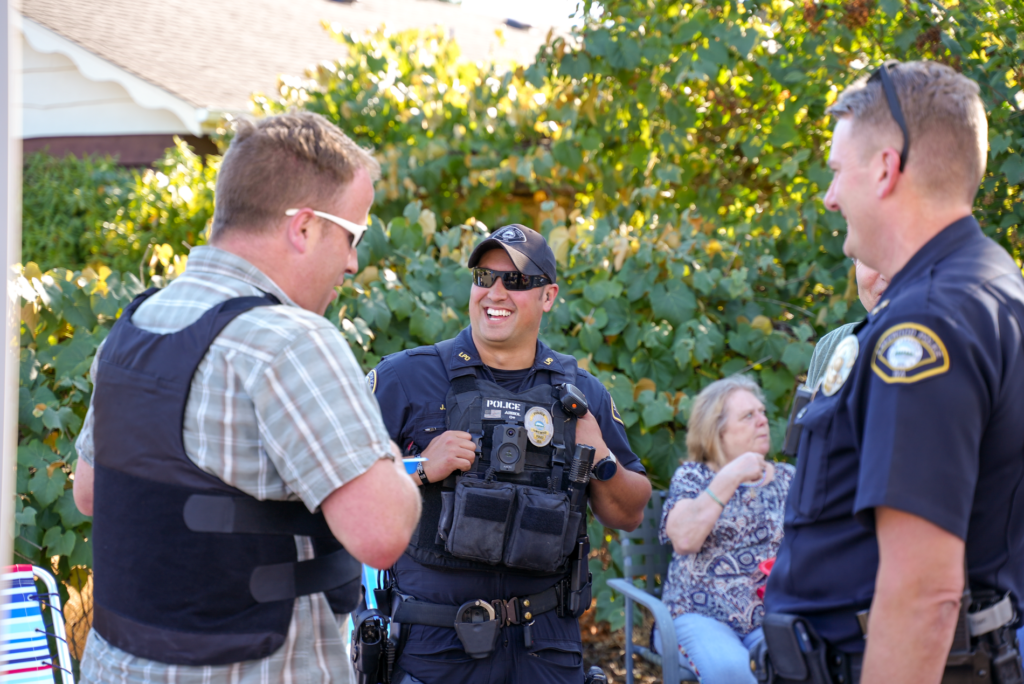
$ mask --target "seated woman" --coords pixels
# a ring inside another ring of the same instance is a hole
[[[766,580],[757,565],[775,556],[782,538],[785,501],[794,470],[792,465],[765,461],[770,448],[769,426],[760,387],[748,377],[734,376],[710,384],[694,399],[686,437],[689,459],[676,470],[663,511],[660,533],[662,543],[672,542],[674,553],[663,591],[663,600],[673,614],[682,664],[693,670],[704,684],[755,684],[749,665],[748,648],[762,638],[763,604],[756,591]]]

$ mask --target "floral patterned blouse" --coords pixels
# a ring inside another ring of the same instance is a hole
[[[782,539],[785,501],[794,472],[793,465],[775,462],[775,478],[764,487],[739,487],[729,501],[698,554],[674,555],[670,564],[662,598],[674,617],[687,613],[696,613],[714,618],[728,625],[742,638],[761,625],[764,614],[763,602],[756,593],[758,587],[764,585],[766,578],[757,567],[759,563],[776,555]],[[685,462],[675,471],[664,507],[659,533],[662,543],[671,543],[665,531],[668,514],[680,500],[696,498],[711,482],[716,473],[703,463]]]

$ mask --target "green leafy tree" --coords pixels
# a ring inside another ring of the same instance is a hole
[[[44,152],[27,155],[23,170],[23,202],[22,206],[23,238],[22,252],[24,260],[36,262],[46,268],[61,266],[74,268],[86,263],[80,242],[83,234],[94,230],[110,215],[108,199],[118,197],[131,181],[132,173],[121,167],[110,157],[87,156],[79,158],[70,155],[59,159]]]
[[[118,271],[143,271],[167,258],[155,252],[160,245],[172,244],[172,251],[187,252],[187,247],[205,242],[205,230],[213,214],[213,195],[219,157],[204,158],[195,153],[179,138],[152,167],[140,171],[119,167],[113,158],[92,156],[57,159],[43,152],[28,155],[24,169],[23,216],[23,261],[36,263],[44,270],[55,268],[77,269],[100,264]]]

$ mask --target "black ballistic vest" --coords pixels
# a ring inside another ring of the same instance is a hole
[[[564,574],[568,567],[568,557],[580,536],[585,535],[585,500],[580,510],[570,510],[568,494],[568,473],[575,450],[576,417],[562,409],[556,384],[575,384],[577,364],[573,356],[556,354],[564,372],[549,371],[549,382],[520,392],[513,392],[478,376],[476,367],[451,368],[454,339],[434,345],[448,375],[450,386],[445,402],[446,429],[469,432],[480,445],[473,468],[465,473],[455,473],[444,481],[425,485],[421,489],[423,503],[420,523],[406,552],[419,563],[436,568],[491,571],[538,576]],[[539,446],[527,437],[516,440],[517,427],[529,430],[534,407],[542,408],[551,418],[549,443]],[[495,454],[495,445],[500,446],[508,431],[508,440],[523,448],[521,472],[509,472],[510,465]]]
[[[94,572],[94,629],[110,643],[134,655],[168,664],[218,665],[264,658],[282,646],[288,631],[295,597],[325,591],[335,613],[350,613],[358,603],[361,566],[333,537],[322,514],[311,515],[301,502],[260,501],[200,469],[187,456],[183,442],[183,422],[193,374],[215,338],[232,319],[251,308],[279,303],[272,296],[235,298],[213,307],[192,325],[166,336],[143,331],[130,322],[137,307],[157,290],[152,289],[135,298],[112,329],[101,353],[93,398],[95,459],[93,536]],[[295,535],[312,536],[317,558],[297,563]]]

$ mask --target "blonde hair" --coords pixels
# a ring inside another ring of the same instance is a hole
[[[720,468],[726,464],[721,441],[721,434],[726,422],[725,403],[733,393],[740,390],[748,392],[764,404],[763,394],[757,383],[747,376],[735,375],[711,383],[698,394],[693,403],[688,423],[686,444],[690,461],[708,463]]]
[[[374,181],[380,178],[380,165],[370,152],[361,148],[332,123],[322,116],[311,112],[293,112],[253,121],[243,120],[238,122],[235,136],[221,164],[216,183],[215,208],[211,234],[211,242],[230,230],[243,229],[263,233],[282,218],[287,209],[306,206],[326,212],[335,201],[342,186],[350,182],[359,168],[365,169]]]
[[[910,140],[905,169],[912,169],[918,186],[934,197],[958,197],[973,203],[986,169],[988,144],[987,119],[977,83],[942,64],[930,60],[890,64],[888,68],[908,129]],[[891,112],[880,80],[869,81],[865,76],[845,90],[827,112],[838,117],[851,117],[857,129],[869,129],[882,135],[861,136],[861,140],[872,140],[863,153],[872,155],[889,139],[902,140],[902,133]]]

